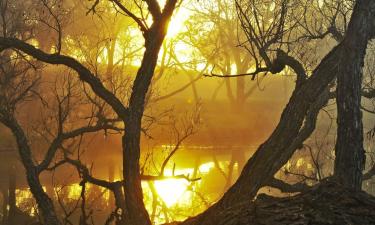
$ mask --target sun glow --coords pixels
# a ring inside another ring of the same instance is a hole
[[[179,5],[174,12],[170,22],[167,34],[167,38],[171,38],[182,32],[184,32],[183,31],[185,27],[184,25],[187,20],[188,20],[192,13],[192,11],[187,8],[183,5]],[[166,2],[166,0],[158,0],[159,4],[162,8],[165,6]]]
[[[164,201],[168,208],[169,207],[177,204],[181,204],[188,203],[191,198],[190,197],[191,193],[188,191],[188,187],[190,183],[186,180],[184,179],[166,179],[164,180],[159,180],[154,182],[156,191],[159,197]],[[177,170],[176,169],[175,174],[184,174],[188,176],[188,175],[193,173],[193,168],[186,168],[188,169]],[[173,172],[172,170],[168,169],[164,172],[166,176],[172,176]]]
[[[185,27],[185,23],[191,15],[191,11],[186,8],[182,6],[178,8],[172,17],[169,25],[167,34],[167,38],[175,37],[178,34],[184,31]]]

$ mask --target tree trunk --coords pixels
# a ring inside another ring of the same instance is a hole
[[[56,54],[48,54],[26,43],[15,38],[0,37],[2,50],[9,48],[16,48],[34,57],[38,60],[51,64],[59,64],[64,65],[73,69],[78,73],[81,80],[89,84],[95,94],[109,104],[114,111],[125,123],[125,133],[122,139],[123,157],[123,176],[125,180],[124,187],[126,211],[130,225],[150,225],[151,223],[143,202],[143,197],[139,168],[141,126],[142,117],[144,112],[145,98],[153,76],[160,48],[166,35],[169,23],[176,6],[178,0],[167,0],[162,10],[156,1],[147,1],[148,9],[153,18],[153,24],[149,27],[143,26],[142,21],[138,21],[145,39],[145,51],[141,66],[134,82],[128,108],[114,95],[114,94],[104,87],[103,83],[90,70],[74,59],[67,56]],[[27,173],[27,178],[32,192],[37,201],[42,212],[49,225],[53,225],[58,224],[52,202],[44,192],[39,181],[39,166],[35,166],[31,154],[31,150],[21,128],[17,123],[13,123],[14,117],[11,121],[5,121],[4,124],[11,128],[16,137],[21,157]],[[22,136],[16,136],[21,132]],[[0,118],[1,119],[8,120],[8,118]]]
[[[133,85],[132,93],[129,104],[129,114],[125,124],[125,133],[123,137],[123,153],[124,159],[123,163],[125,184],[125,196],[128,218],[131,225],[150,225],[151,222],[143,201],[143,196],[141,184],[139,160],[140,158],[140,141],[142,117],[144,112],[145,98],[153,76],[157,61],[159,52],[165,35],[161,28],[157,26],[151,28],[150,32],[147,36],[145,46],[146,48],[141,66],[137,73],[137,75]],[[162,29],[166,29],[162,25]]]
[[[327,102],[328,97],[326,91],[329,83],[334,79],[337,74],[338,69],[344,61],[337,61],[341,56],[345,57],[345,50],[349,49],[353,51],[363,52],[363,49],[354,49],[348,44],[358,42],[362,45],[366,46],[375,29],[375,22],[373,21],[375,9],[375,1],[369,0],[362,0],[357,3],[354,9],[345,39],[351,40],[350,42],[344,41],[337,46],[322,60],[320,64],[313,72],[312,76],[295,89],[288,103],[281,116],[280,122],[268,140],[261,145],[245,166],[238,180],[225,194],[222,199],[203,213],[194,218],[189,219],[182,224],[197,224],[202,225],[215,224],[222,219],[217,216],[219,211],[225,210],[240,200],[246,199],[250,200],[254,198],[261,187],[265,185],[284,164],[288,161],[295,151],[311,133],[315,127],[315,120],[320,108]],[[313,117],[312,123],[306,123]]]
[[[154,20],[153,25],[144,32],[145,42],[145,50],[140,68],[139,69],[132,88],[132,93],[130,97],[127,117],[125,119],[125,133],[122,140],[123,154],[123,174],[125,182],[124,187],[127,219],[131,225],[152,225],[143,201],[143,196],[141,184],[139,158],[140,160],[140,144],[141,126],[145,103],[146,96],[152,80],[157,62],[159,52],[166,34],[170,20],[178,0],[167,0],[162,11],[150,3],[149,8]]]
[[[126,225],[127,223],[126,218],[127,220],[126,213],[126,208],[125,197],[123,191],[123,186],[121,182],[116,182],[115,184],[114,182],[113,188],[110,189],[114,197],[115,210],[113,211],[107,221],[108,223],[106,224],[110,224],[114,219],[116,223],[114,224],[118,225]],[[120,210],[121,208],[121,212]]]
[[[334,170],[334,175],[342,185],[355,190],[360,190],[362,185],[362,174],[365,164],[365,154],[363,146],[363,136],[362,113],[360,108],[361,100],[362,72],[367,45],[367,41],[369,38],[369,34],[358,29],[356,37],[349,37],[344,40],[347,46],[340,58],[340,65],[337,77],[336,101],[337,103],[337,122],[338,126],[337,130],[336,155]],[[366,20],[357,20],[356,27],[366,27]]]
[[[43,189],[39,179],[39,172],[36,166],[34,165],[32,157],[31,150],[29,145],[25,134],[20,126],[17,122],[13,117],[9,116],[9,117],[3,119],[2,121],[12,132],[16,140],[19,153],[23,165],[26,171],[26,177],[30,190],[34,197],[37,203],[42,216],[42,223],[49,225],[58,225],[60,224],[57,217],[52,200],[48,196]]]
[[[123,138],[124,160],[123,164],[124,168],[124,173],[125,185],[124,189],[125,193],[126,211],[128,217],[127,220],[131,221],[130,224],[141,225],[146,225],[151,224],[148,218],[148,214],[145,208],[143,200],[143,196],[139,171],[140,171],[139,161],[140,155],[140,128],[138,133],[137,131],[130,133],[130,126],[135,124],[130,125],[128,122],[126,126],[125,136]],[[134,123],[141,123],[139,122],[131,122]]]
[[[240,201],[231,207],[216,214],[222,220],[217,220],[210,224],[219,225],[329,225],[375,225],[375,197],[363,192],[355,192],[335,182],[326,180],[321,183],[298,195],[280,198],[261,194],[253,202],[245,201]],[[167,225],[179,225],[179,223],[171,223]]]
[[[27,179],[30,189],[31,192],[36,200],[38,207],[41,212],[42,216],[42,223],[48,225],[58,225],[60,224],[57,218],[52,200],[49,197],[44,191],[39,179],[39,175],[37,173],[35,169],[33,170],[27,170]]]

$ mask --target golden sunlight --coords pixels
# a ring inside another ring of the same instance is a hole
[[[175,36],[183,31],[185,27],[185,22],[187,21],[190,16],[192,12],[188,9],[182,6],[180,6],[176,12],[174,14],[170,22],[167,34],[167,38],[170,38],[175,37]]]
[[[77,183],[70,185],[68,189],[68,198],[71,199],[75,199],[79,198],[79,197],[81,193],[82,187],[78,184],[80,183]]]
[[[0,4],[0,225],[37,224],[60,225],[126,224],[137,225],[192,224],[251,225],[258,223],[274,225],[285,224],[342,224],[348,221],[363,225],[375,225],[375,174],[375,74],[375,48],[372,42],[375,28],[375,0],[303,0],[299,1],[277,0],[216,0],[53,0],[6,0]],[[337,88],[337,98],[331,100],[329,92]],[[347,151],[347,147],[358,147],[353,151]]]
[[[32,199],[32,194],[29,189],[25,189],[23,190],[20,189],[16,190],[16,205],[19,207],[23,202],[28,200],[31,199]]]
[[[187,190],[188,184],[189,183],[185,180],[181,179],[169,179],[165,180],[155,181],[155,187],[159,196],[161,197],[168,207],[169,207],[179,202],[183,202],[184,195]]]
[[[199,170],[201,173],[208,173],[213,167],[214,169],[214,162],[210,162],[200,165]]]
[[[183,179],[166,179],[164,180],[159,180],[154,182],[155,186],[155,188],[160,198],[164,201],[167,206],[168,207],[172,206],[176,204],[187,203],[190,199],[190,192],[187,192],[188,186],[189,186],[189,182]],[[194,173],[193,172],[193,168],[187,168],[185,169],[176,170],[175,173],[177,174],[185,174],[185,175]],[[166,171],[165,169],[165,175],[168,176],[172,176],[173,172],[171,169],[167,169]]]

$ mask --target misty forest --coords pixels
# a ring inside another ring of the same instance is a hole
[[[0,0],[0,225],[272,225],[375,225],[375,41],[375,0]]]

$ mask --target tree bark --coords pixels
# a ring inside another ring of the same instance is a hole
[[[361,104],[362,70],[364,63],[364,58],[366,53],[367,43],[370,37],[368,33],[358,29],[355,36],[348,36],[344,41],[347,46],[340,57],[340,65],[337,77],[336,102],[337,102],[337,138],[335,151],[336,155],[334,170],[334,175],[342,185],[355,190],[360,190],[362,185],[362,174],[365,164],[365,154],[363,146],[363,136],[362,113],[360,108]],[[367,20],[363,19],[355,20],[355,27],[366,27]],[[365,7],[365,4],[362,4],[357,7]]]
[[[168,22],[171,16],[177,1],[175,0],[171,0],[169,5],[164,10],[165,15],[155,22],[145,34],[145,50],[142,62],[133,85],[132,92],[129,103],[129,114],[125,121],[125,133],[122,140],[124,161],[123,159],[124,176],[125,184],[124,183],[125,200],[130,224],[135,225],[150,225],[151,223],[148,213],[145,208],[143,200],[143,194],[141,185],[140,168],[139,162],[140,156],[140,144],[141,126],[145,103],[146,95],[152,80],[157,62],[159,52],[166,34],[168,26]]]
[[[123,150],[124,160],[123,162],[125,185],[124,189],[126,198],[125,199],[127,208],[127,212],[130,218],[131,224],[147,225],[151,223],[143,201],[143,196],[141,184],[139,158],[140,160],[140,145],[141,125],[143,113],[144,111],[145,97],[155,69],[158,53],[161,46],[162,40],[156,41],[150,45],[146,45],[146,50],[144,54],[144,58],[141,66],[137,74],[137,77],[134,83],[133,89],[133,93],[130,99],[129,110],[129,115],[126,121],[125,132],[123,139]]]
[[[122,185],[118,187],[117,187],[113,190],[114,196],[115,194],[115,198],[116,210],[122,209],[121,210],[121,216],[119,219],[119,214],[120,213],[116,212],[117,214],[118,220],[116,221],[116,225],[126,225],[126,212],[123,210],[126,209],[125,198],[123,192]]]
[[[182,224],[196,224],[203,225],[214,224],[221,219],[216,216],[218,212],[226,209],[240,200],[246,199],[250,200],[254,198],[260,188],[266,184],[274,175],[289,159],[298,147],[308,136],[298,142],[296,138],[305,128],[301,128],[307,116],[318,115],[314,110],[314,104],[319,104],[319,99],[323,99],[320,94],[327,88],[329,83],[334,79],[337,74],[338,69],[344,61],[336,60],[342,56],[346,58],[345,53],[349,48],[352,51],[363,52],[363,49],[353,49],[350,43],[361,42],[361,45],[367,46],[369,39],[374,35],[375,25],[375,1],[367,0],[359,0],[354,8],[352,16],[345,39],[351,40],[349,41],[343,41],[337,46],[326,56],[323,59],[310,78],[297,86],[281,116],[280,122],[267,141],[262,144],[246,164],[238,180],[225,194],[219,201],[203,213],[193,218],[187,220]],[[311,130],[311,126],[310,128],[305,130]]]
[[[99,78],[83,65],[71,57],[58,54],[48,54],[20,40],[13,38],[0,37],[0,50],[15,48],[37,59],[46,63],[64,65],[76,71],[81,80],[89,84],[95,94],[109,104],[116,113],[125,123],[125,133],[122,139],[123,155],[123,173],[125,181],[124,188],[127,219],[131,225],[150,225],[151,223],[143,202],[143,196],[139,169],[141,125],[145,102],[145,98],[153,76],[160,48],[167,32],[168,25],[177,3],[177,0],[167,0],[162,11],[157,0],[146,1],[149,11],[153,18],[153,24],[148,28],[119,2],[114,0],[114,3],[137,22],[141,29],[145,38],[145,51],[141,66],[134,82],[128,108],[111,92],[105,87]],[[28,147],[22,154],[22,149],[27,141],[25,136],[19,143],[21,157],[24,153],[23,163],[26,168],[28,181],[32,192],[37,201],[42,201],[39,206],[45,211],[44,215],[51,225],[57,224],[59,221],[52,219],[56,216],[54,212],[52,202],[44,192],[40,184],[38,176],[40,171],[33,163],[31,159],[31,151]]]

